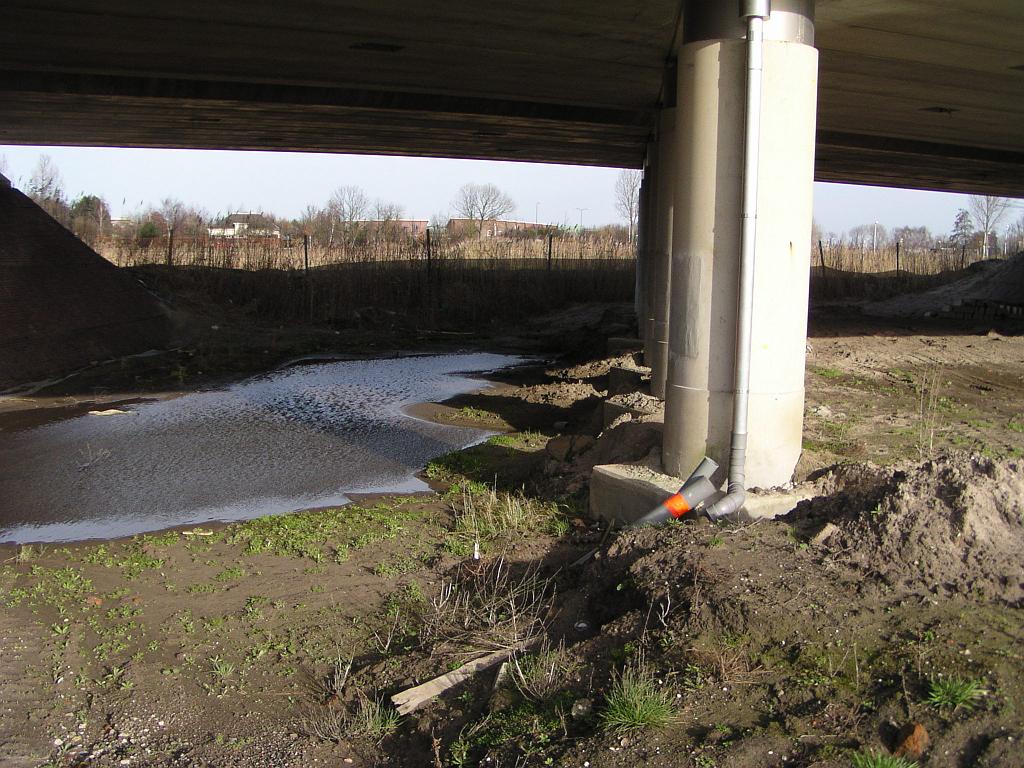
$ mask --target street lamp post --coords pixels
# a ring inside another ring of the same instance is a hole
[[[579,212],[579,230],[582,235],[583,229],[583,212],[589,210],[588,208],[584,208],[576,207]]]

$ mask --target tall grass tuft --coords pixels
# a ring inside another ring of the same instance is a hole
[[[618,735],[641,730],[660,729],[671,723],[677,715],[672,694],[658,684],[652,671],[641,657],[626,666],[613,680],[600,715],[601,722],[605,730]]]

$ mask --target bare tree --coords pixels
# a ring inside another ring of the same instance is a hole
[[[1005,245],[1007,254],[1014,254],[1018,253],[1024,249],[1024,216],[1021,216],[1015,223],[1009,226],[1006,234]]]
[[[154,212],[159,215],[169,235],[177,229],[185,219],[187,211],[185,204],[180,200],[173,198],[164,198]]]
[[[859,225],[850,229],[847,238],[847,244],[862,251],[869,249],[875,251],[880,247],[884,247],[889,240],[889,233],[886,227],[877,223]]]
[[[904,226],[895,228],[892,233],[893,241],[900,243],[902,248],[906,251],[924,251],[930,249],[934,243],[934,239],[926,226]]]
[[[63,180],[59,170],[50,156],[44,154],[39,157],[35,168],[28,182],[27,195],[50,215],[64,226],[68,226],[70,222],[70,211],[66,200]]]
[[[43,200],[64,199],[63,179],[57,166],[49,155],[43,154],[39,158],[28,183],[27,192],[30,197],[37,202]]]
[[[429,227],[436,236],[447,230],[447,225],[451,217],[448,212],[435,212],[430,218],[429,223]]]
[[[481,184],[469,183],[460,188],[452,205],[456,212],[463,217],[476,222],[477,234],[482,237],[485,222],[498,219],[515,211],[516,205],[510,197],[493,184]]]
[[[967,199],[970,215],[982,236],[982,255],[985,260],[989,257],[990,235],[1009,210],[1012,204],[1011,200],[1007,198],[991,196],[971,196]]]
[[[332,222],[328,242],[328,248],[333,245],[336,235],[336,230],[341,232],[347,243],[353,243],[358,229],[357,223],[365,219],[370,203],[364,192],[358,186],[346,185],[336,189],[329,200],[326,208]]]
[[[373,234],[379,239],[388,240],[399,240],[402,232],[399,222],[403,215],[403,207],[397,204],[378,199],[374,202],[373,217],[375,221]]]
[[[615,186],[615,204],[618,213],[627,220],[629,241],[633,242],[636,232],[639,209],[639,197],[642,178],[642,172],[638,170],[622,170],[618,175]]]

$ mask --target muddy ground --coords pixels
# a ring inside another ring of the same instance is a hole
[[[882,766],[916,725],[907,754],[921,766],[1024,766],[1024,602],[1024,466],[1024,339],[1013,330],[872,319],[835,305],[812,314],[808,361],[805,451],[796,478],[813,484],[817,496],[783,519],[740,526],[693,521],[656,529],[606,534],[586,517],[585,477],[595,462],[638,459],[659,441],[656,416],[603,429],[599,409],[612,359],[592,354],[621,329],[622,308],[576,311],[539,327],[569,338],[572,360],[509,371],[497,387],[425,410],[435,419],[490,426],[506,432],[476,448],[436,460],[425,470],[438,495],[362,499],[354,506],[99,543],[0,549],[0,690],[0,764],[15,766],[524,766]],[[499,649],[517,649],[511,665],[478,674],[396,721],[388,697]],[[624,689],[645,700],[644,711],[617,719]],[[52,394],[80,399],[103,384],[99,376]]]

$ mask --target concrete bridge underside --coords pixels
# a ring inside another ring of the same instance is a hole
[[[0,12],[0,143],[251,149],[400,154],[641,167],[663,94],[667,66],[686,27],[681,0],[617,0],[411,3],[407,0],[308,0],[285,4],[254,0],[156,2],[152,0],[10,0]],[[1024,194],[1024,6],[1017,0],[818,0],[816,11],[816,46],[820,53],[815,178],[825,180],[1015,195]]]
[[[12,0],[0,12],[0,143],[62,144],[383,153],[605,165],[644,169],[636,306],[654,393],[666,401],[662,467],[672,476],[685,478],[706,455],[718,463],[750,486],[770,487],[788,482],[800,453],[813,179],[1024,196],[1024,5],[1018,0],[622,0],[412,3],[407,0],[301,0],[289,3],[193,0]]]

